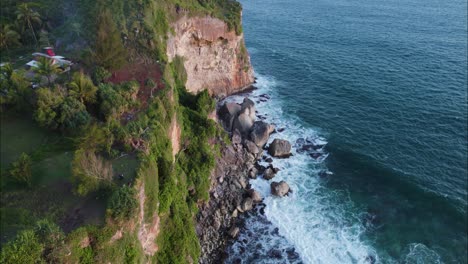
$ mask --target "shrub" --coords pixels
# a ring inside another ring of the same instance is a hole
[[[31,187],[32,184],[31,159],[26,153],[22,153],[17,161],[16,161],[12,163],[12,167],[9,172],[9,174],[13,182]]]
[[[57,121],[59,109],[60,106],[64,100],[64,95],[62,90],[58,87],[52,90],[47,88],[41,88],[37,90],[37,108],[34,115],[36,120],[41,126],[46,127],[53,129],[57,129],[59,125]]]
[[[138,204],[136,198],[136,194],[135,189],[128,186],[123,186],[113,193],[110,199],[108,208],[108,212],[113,219],[122,220],[128,220],[135,212],[137,208]]]
[[[113,172],[111,163],[96,155],[93,151],[80,149],[75,152],[75,156],[72,165],[72,179],[75,185],[76,193],[81,196],[86,196],[88,193],[96,191],[101,188],[110,186],[112,183]]]
[[[72,97],[67,97],[63,102],[60,108],[58,123],[63,130],[73,131],[74,130],[79,129],[89,123],[91,119],[91,117],[87,111],[83,103]]]
[[[0,67],[0,106],[15,106],[19,110],[25,111],[27,106],[29,106],[29,102],[31,97],[32,90],[30,88],[30,82],[26,79],[24,75],[24,71],[14,71],[11,64],[7,64]]]
[[[48,263],[57,263],[59,262],[57,249],[60,247],[65,237],[64,233],[62,231],[59,226],[52,222],[46,219],[42,220],[39,220],[36,224],[34,231],[39,240],[44,244],[44,250],[43,255],[45,259],[46,259]]]
[[[63,131],[75,131],[86,125],[91,121],[91,117],[87,111],[85,105],[76,98],[70,96],[66,96],[64,90],[59,86],[57,86],[53,89],[43,88],[37,89],[37,108],[34,114],[35,120],[42,126],[51,129],[60,129]]]
[[[102,83],[104,81],[110,77],[111,77],[111,73],[107,70],[105,68],[97,66],[93,74],[93,79],[96,84]]]
[[[18,234],[16,238],[12,241],[6,244],[2,249],[0,259],[0,263],[11,264],[15,264],[22,263],[27,264],[31,263],[32,264],[42,262],[41,256],[44,248],[42,244],[40,243],[38,238],[32,230],[26,230]]]
[[[101,84],[98,89],[99,93],[100,102],[100,113],[104,116],[106,120],[120,116],[128,107],[128,104],[123,96],[114,89],[113,85],[109,84]]]

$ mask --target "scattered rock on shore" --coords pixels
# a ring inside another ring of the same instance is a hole
[[[282,182],[272,182],[270,186],[271,188],[271,192],[272,194],[277,196],[282,197],[286,195],[290,192],[290,188],[288,184],[284,181],[280,181]]]
[[[253,189],[252,189],[248,191],[250,192],[249,193],[251,198],[254,203],[260,203],[262,201],[262,197],[261,197],[260,193]]]
[[[244,199],[242,203],[242,209],[244,212],[249,211],[253,208],[253,199],[249,197],[248,197]]]
[[[253,142],[249,140],[245,140],[244,143],[244,145],[248,152],[255,155],[259,153],[260,151],[256,144]]]
[[[270,145],[268,151],[269,154],[275,157],[289,157],[291,154],[291,145],[289,141],[281,139],[275,139]]]
[[[238,236],[240,229],[238,227],[234,226],[230,229],[229,234],[232,238],[236,238]]]
[[[272,166],[270,166],[266,168],[263,175],[263,178],[267,180],[271,180],[273,177],[274,179],[274,177],[276,173]]]

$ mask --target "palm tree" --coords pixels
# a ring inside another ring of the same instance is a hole
[[[18,5],[17,14],[17,20],[21,21],[25,26],[26,24],[32,33],[37,46],[38,42],[33,26],[34,22],[36,24],[40,24],[41,22],[40,14],[32,9],[31,7],[33,6],[37,6],[37,4],[33,3],[22,3]]]
[[[82,72],[75,72],[73,75],[72,80],[69,84],[70,91],[70,95],[77,97],[83,104],[86,102],[94,102],[97,90],[97,87],[95,86],[90,78]]]
[[[19,39],[20,37],[18,33],[11,28],[11,25],[10,25],[5,24],[0,26],[0,49],[6,48],[8,51],[8,47],[14,45],[19,45]]]
[[[55,74],[59,73],[61,71],[57,64],[54,64],[53,61],[47,58],[43,57],[40,57],[38,61],[38,66],[34,68],[34,72],[37,74],[41,76],[45,76],[47,78],[48,82],[48,86],[50,86],[51,82],[51,77]]]

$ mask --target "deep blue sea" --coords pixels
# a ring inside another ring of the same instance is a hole
[[[243,218],[244,224],[239,239],[228,248],[228,263],[384,263],[467,263],[467,190],[468,186],[467,151],[467,0],[287,0],[241,0],[243,7],[243,24],[246,42],[257,77],[257,90],[249,95],[257,101],[257,109],[268,121],[285,130],[272,136],[290,140],[294,145],[292,158],[274,159],[273,165],[281,169],[273,181],[286,180],[291,186],[294,194],[282,199],[269,195],[269,182],[260,178],[250,183],[265,196],[265,205]],[[327,144],[316,159],[305,153],[299,153],[295,142],[301,138]],[[261,94],[268,94],[269,101],[262,100]],[[239,96],[229,100],[241,100]]]

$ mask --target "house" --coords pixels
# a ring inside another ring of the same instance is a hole
[[[32,54],[33,58],[34,59],[25,64],[27,70],[38,67],[38,60],[41,58],[46,58],[52,61],[52,64],[57,64],[59,68],[60,68],[65,72],[70,70],[70,66],[74,64],[71,61],[64,57],[63,56],[55,55],[53,48],[49,47],[45,47],[44,49],[43,47],[43,52],[36,52]]]

